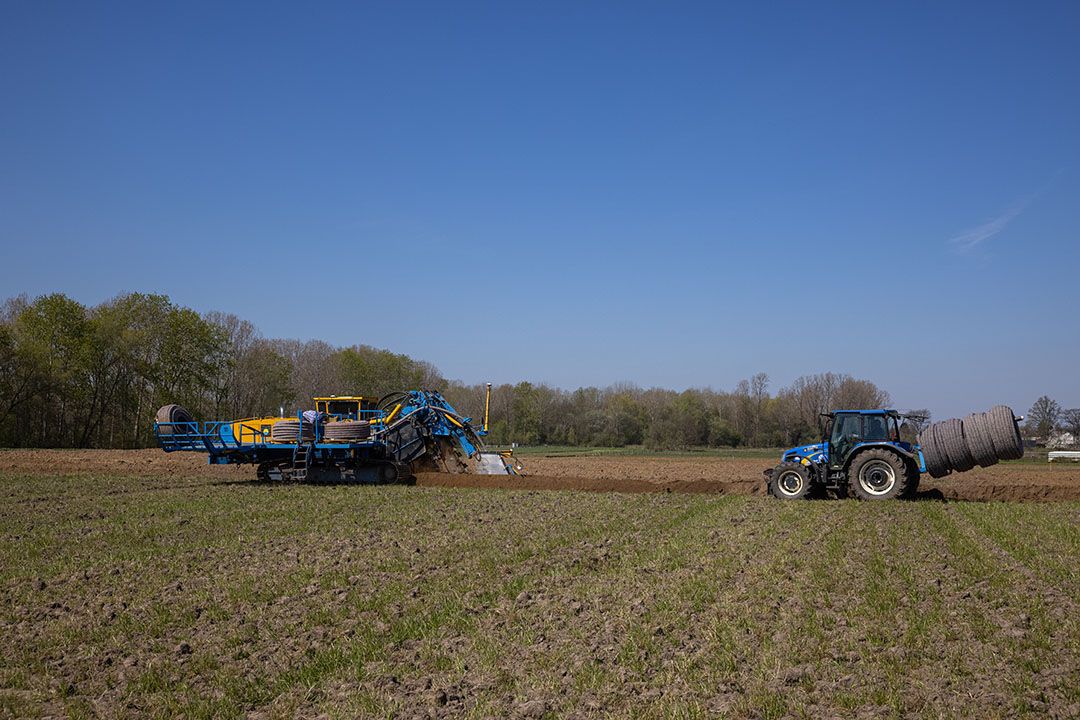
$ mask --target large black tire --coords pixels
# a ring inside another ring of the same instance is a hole
[[[989,427],[985,413],[975,413],[967,416],[962,422],[964,435],[972,457],[977,464],[982,467],[988,467],[996,464],[999,460],[995,452]]]
[[[920,479],[920,474],[917,467],[912,467],[909,463],[909,479],[903,495],[901,496],[906,499],[911,499],[916,497],[919,489]]]
[[[783,462],[777,465],[768,481],[767,486],[769,494],[779,499],[794,500],[809,499],[812,491],[810,470],[798,462]]]
[[[194,419],[190,412],[183,407],[177,404],[170,404],[160,408],[157,412],[155,418],[157,423],[193,423]],[[177,428],[172,425],[159,425],[158,432],[163,435],[169,435],[177,433],[181,428]]]
[[[934,478],[941,478],[947,476],[951,471],[948,460],[940,443],[933,433],[937,424],[926,427],[918,437],[918,443],[922,451],[928,474]]]
[[[1018,459],[1022,457],[1024,450],[1022,437],[1017,422],[1011,408],[999,404],[986,413],[987,420],[995,452],[1001,460]]]
[[[894,452],[880,448],[871,448],[858,453],[849,466],[848,485],[850,494],[861,500],[884,500],[902,497],[907,494],[910,480],[908,463],[901,456]]]
[[[942,421],[936,431],[937,435],[941,440],[946,455],[953,470],[960,472],[971,470],[975,465],[975,461],[972,456],[964,436],[962,422],[956,418]]]

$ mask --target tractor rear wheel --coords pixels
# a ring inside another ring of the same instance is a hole
[[[903,495],[901,496],[905,499],[915,499],[918,493],[920,481],[920,474],[917,467],[913,467],[912,464],[909,464],[909,479]]]
[[[781,462],[774,470],[767,484],[769,494],[777,498],[789,500],[809,499],[811,492],[810,471],[800,463],[792,462]]]
[[[850,493],[860,500],[882,500],[900,497],[907,495],[910,480],[908,464],[897,454],[888,450],[873,448],[857,454],[849,467],[848,482]]]

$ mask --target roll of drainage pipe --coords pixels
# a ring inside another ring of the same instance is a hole
[[[314,440],[314,427],[310,422],[293,419],[276,421],[271,428],[271,442],[281,444],[295,444],[299,442],[310,442]]]
[[[986,413],[973,413],[962,420],[951,419],[935,423],[920,433],[918,441],[922,449],[928,472],[934,478],[943,477],[953,471],[962,472],[972,469],[976,465],[987,467],[1001,460],[1020,459],[1024,454],[1023,442],[1017,419],[1009,406],[996,406]]]
[[[177,404],[170,404],[162,407],[157,411],[155,419],[158,424],[158,432],[162,435],[168,435],[184,433],[185,429],[176,427],[174,424],[179,423],[193,423],[194,419],[190,412],[183,407]]]
[[[339,421],[327,423],[323,427],[323,440],[330,442],[354,442],[364,440],[370,437],[371,433],[370,423],[364,421]]]

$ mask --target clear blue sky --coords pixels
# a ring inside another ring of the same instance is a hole
[[[230,311],[255,322],[265,335],[372,344],[430,360],[451,377],[469,381],[545,381],[562,387],[630,381],[646,386],[728,388],[757,371],[769,373],[775,389],[802,374],[830,370],[872,379],[890,391],[899,407],[929,407],[939,418],[1005,402],[1025,411],[1038,394],[1049,393],[1068,407],[1080,406],[1080,322],[1077,315],[1080,219],[1080,4],[1074,2],[596,3],[576,1],[463,3],[3,3],[0,15],[0,296],[61,291],[91,305],[126,291],[160,292],[197,309]]]

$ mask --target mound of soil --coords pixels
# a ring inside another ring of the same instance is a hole
[[[690,480],[649,481],[637,479],[599,478],[564,476],[527,475],[523,476],[451,474],[441,473],[419,473],[416,477],[416,484],[422,486],[504,489],[547,490],[569,490],[595,492],[654,493],[670,492],[712,494],[763,495],[764,484],[758,481]]]

